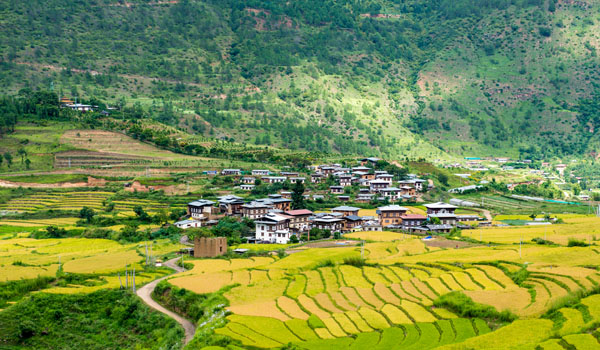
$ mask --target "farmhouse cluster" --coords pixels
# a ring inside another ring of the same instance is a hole
[[[256,198],[248,200],[233,194],[222,195],[215,200],[199,199],[187,204],[188,219],[174,223],[182,229],[215,225],[222,217],[229,216],[252,219],[255,224],[255,236],[247,238],[249,242],[266,243],[287,243],[296,238],[305,237],[309,240],[311,234],[322,232],[325,236],[360,231],[402,230],[407,232],[424,234],[449,232],[455,227],[471,228],[465,223],[482,221],[477,215],[458,215],[454,212],[458,207],[443,202],[424,204],[426,215],[411,213],[410,209],[399,204],[403,202],[414,203],[420,199],[421,194],[434,184],[426,180],[420,179],[415,175],[407,174],[400,179],[384,170],[375,170],[374,165],[380,160],[376,158],[364,158],[357,167],[345,168],[338,164],[311,166],[305,175],[298,172],[284,171],[274,174],[268,170],[252,170],[246,173],[240,169],[223,169],[220,174],[214,173],[210,175],[234,177],[239,189],[252,191],[258,183],[266,184],[287,183],[333,184],[329,186],[320,186],[324,190],[319,193],[301,193],[304,199],[321,200],[326,196],[333,198],[338,202],[349,202],[378,204],[374,213],[371,209],[368,215],[360,215],[361,208],[348,205],[339,205],[331,209],[312,211],[303,207],[293,207],[292,192],[283,190],[270,194],[263,198]],[[354,191],[345,190],[352,187]]]

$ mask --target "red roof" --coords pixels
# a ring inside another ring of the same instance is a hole
[[[418,214],[406,214],[401,216],[401,219],[426,219],[426,217],[422,215]]]
[[[312,215],[313,213],[312,211],[305,209],[296,209],[298,210],[294,210],[286,211],[285,214],[294,216],[295,215]]]

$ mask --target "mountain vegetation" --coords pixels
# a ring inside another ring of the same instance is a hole
[[[442,158],[448,155],[503,155],[538,159],[569,154],[584,155],[597,151],[600,122],[597,105],[599,68],[597,54],[600,17],[598,1],[517,0],[490,1],[458,0],[348,0],[253,1],[225,0],[126,1],[10,0],[0,3],[0,86],[10,95],[42,90],[96,104],[100,101],[115,107],[126,107],[136,118],[150,118],[208,138],[313,151],[396,157]],[[10,130],[10,121],[1,127]]]

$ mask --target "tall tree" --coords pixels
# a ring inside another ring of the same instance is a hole
[[[303,184],[299,181],[297,181],[294,186],[292,190],[292,209],[300,209],[304,208],[305,205],[304,200],[304,196],[303,196],[305,189]]]

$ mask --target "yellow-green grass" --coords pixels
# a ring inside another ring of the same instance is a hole
[[[412,321],[403,310],[394,305],[390,304],[387,304],[382,307],[381,312],[395,325],[404,324],[408,324],[412,323]]]
[[[589,334],[573,334],[562,337],[566,342],[573,347],[578,350],[596,350],[600,347],[600,343],[593,335]]]
[[[348,318],[352,321],[361,332],[369,332],[373,331],[373,329],[365,320],[357,310],[353,310],[345,313]]]
[[[343,337],[347,335],[347,334],[335,319],[331,318],[322,318],[323,323],[324,323],[331,334],[336,337]]]
[[[517,243],[522,239],[527,242],[534,238],[544,238],[553,242],[564,245],[568,243],[569,238],[574,238],[586,241],[593,236],[600,234],[600,218],[596,217],[578,217],[580,218],[567,219],[565,224],[542,225],[511,227],[499,227],[485,228],[465,231],[464,235],[474,239],[481,239],[486,242],[503,243]]]
[[[579,310],[570,308],[562,308],[558,310],[561,313],[565,320],[561,327],[559,331],[559,335],[563,336],[569,334],[578,333],[585,324],[582,313]]]
[[[280,296],[277,300],[277,305],[285,314],[291,318],[296,319],[307,320],[309,316],[300,308],[295,300],[284,296]]]
[[[395,284],[390,285],[390,289],[397,295],[401,298],[404,299],[416,302],[421,302],[421,299],[405,291],[402,285],[393,283]]]
[[[290,330],[293,333],[299,338],[304,341],[315,340],[319,339],[315,332],[311,329],[305,320],[296,319],[292,319],[284,322],[285,324]]]
[[[344,311],[345,310],[340,310],[333,302],[328,293],[320,293],[314,296],[314,298],[315,302],[323,309],[331,313],[340,313]]]
[[[503,288],[499,284],[489,279],[483,271],[474,268],[470,268],[463,271],[468,274],[472,279],[480,285],[486,290],[498,290]]]
[[[392,255],[397,254],[397,248],[395,242],[378,242],[376,243],[367,243],[365,246],[365,254],[369,260],[376,260],[388,257]]]
[[[391,283],[382,273],[382,271],[380,268],[366,266],[362,268],[363,272],[363,274],[369,282],[373,284],[380,283],[385,284],[387,285]]]
[[[402,300],[400,307],[406,311],[416,322],[433,322],[438,319],[431,313],[422,306],[416,303],[406,300]]]
[[[291,280],[288,285],[286,289],[286,295],[292,298],[296,298],[302,294],[303,294],[306,287],[306,281],[307,279],[305,275],[297,274],[296,274],[291,277]]]
[[[125,278],[124,273],[121,273],[121,281],[119,281],[119,277],[115,274],[100,277],[105,282],[97,285],[86,286],[80,285],[71,285],[64,287],[53,287],[48,289],[44,289],[44,292],[49,293],[65,294],[82,293],[91,293],[103,289],[111,288],[112,289],[120,288],[121,284],[125,287]],[[158,273],[146,273],[137,271],[135,276],[136,284],[138,287],[164,275],[165,271]],[[132,278],[130,274],[129,279],[129,285],[131,288],[132,282]]]
[[[170,284],[189,290],[198,294],[212,293],[227,285],[232,284],[232,272],[228,271],[224,272],[219,272],[207,273],[200,275],[189,275],[180,277],[178,276],[168,280]]]
[[[288,281],[284,279],[277,280],[266,280],[260,283],[244,286],[239,286],[227,291],[224,295],[229,301],[231,306],[249,304],[265,301],[275,301],[280,296],[284,294]]]
[[[303,294],[298,297],[297,299],[302,309],[310,313],[315,315],[321,319],[329,318],[330,316],[329,312],[321,308],[317,305],[313,299]]]
[[[276,319],[281,321],[285,321],[290,319],[290,317],[279,309],[275,301],[267,300],[269,301],[261,301],[253,302],[237,305],[228,306],[228,310],[235,314],[239,315],[255,317],[260,317]]]
[[[510,289],[496,290],[463,291],[463,293],[468,296],[476,302],[479,303],[493,306],[499,311],[508,310],[520,316],[524,316],[530,314],[531,312],[536,313],[535,306],[529,306],[531,301],[531,296],[527,289],[519,287]],[[543,293],[536,296],[536,301],[542,301],[544,297]],[[546,299],[541,304],[543,308],[548,299]]]
[[[323,268],[319,268],[318,270],[322,277],[325,283],[325,290],[329,293],[334,293],[338,291],[340,286],[338,282],[338,279],[332,267],[325,267]]]
[[[333,314],[332,315],[333,319],[337,322],[344,331],[345,333],[350,334],[357,334],[362,332],[358,330],[354,324],[347,316],[342,313],[335,313]]]
[[[310,270],[303,273],[307,277],[307,282],[305,292],[307,294],[310,296],[313,296],[324,291],[325,290],[321,276],[319,272],[315,270]]]
[[[358,287],[356,288],[355,288],[359,296],[369,305],[376,309],[380,309],[384,304],[384,302],[374,293],[372,288],[364,288]]]
[[[390,325],[384,317],[379,313],[372,309],[362,307],[364,308],[359,308],[358,312],[367,323],[371,327],[375,329],[384,329],[390,327]]]
[[[291,254],[284,259],[274,262],[269,268],[292,269],[309,269],[314,266],[323,261],[330,260],[339,263],[348,257],[355,257],[360,256],[360,251],[353,247],[343,247],[341,248],[337,247],[335,248],[307,249]]]
[[[346,238],[357,239],[364,240],[385,242],[388,241],[402,240],[402,238],[407,236],[400,233],[389,231],[358,231],[360,232],[355,232],[343,235]]]
[[[583,304],[588,307],[588,311],[590,315],[593,319],[595,321],[600,321],[600,294],[596,294],[585,298],[581,300],[582,304]]]
[[[377,296],[382,300],[387,303],[388,303],[396,305],[400,304],[400,300],[388,287],[383,284],[380,283],[376,283],[373,289]]]
[[[362,270],[356,267],[348,265],[339,265],[339,271],[343,280],[345,285],[351,287],[356,287],[369,288],[373,285],[367,281],[363,275]]]
[[[235,245],[230,248],[233,249],[247,249],[255,251],[276,251],[280,249],[286,249],[291,245],[281,244],[238,244],[240,245]]]
[[[498,350],[524,348],[535,348],[535,346],[550,336],[553,325],[552,321],[544,319],[537,319],[533,320],[518,320],[493,332],[468,339],[461,343],[446,345],[440,348],[444,350],[459,349],[483,349]]]

